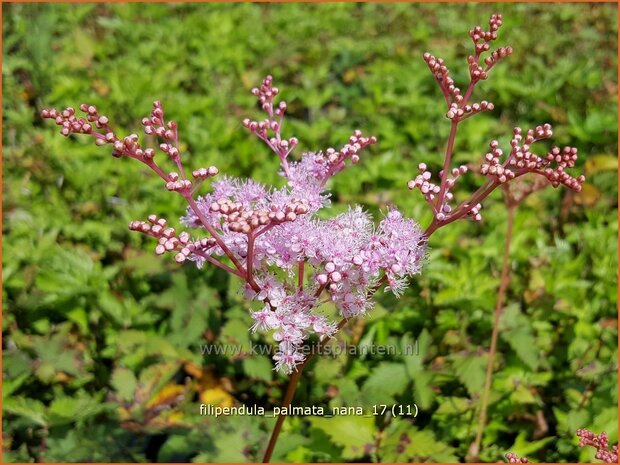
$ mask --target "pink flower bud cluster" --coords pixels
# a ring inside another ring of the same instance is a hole
[[[573,168],[577,159],[577,149],[573,147],[566,147],[562,149],[555,147],[544,156],[540,156],[530,152],[531,145],[540,140],[549,138],[553,135],[551,125],[547,124],[528,130],[524,140],[521,128],[515,128],[513,138],[511,142],[511,150],[506,159],[502,160],[503,153],[497,141],[491,141],[490,150],[485,156],[480,173],[490,178],[497,184],[502,184],[529,172],[541,175],[548,179],[554,188],[561,184],[577,192],[581,191],[581,185],[585,180],[585,176],[572,177],[565,169]]]
[[[497,31],[502,23],[501,15],[492,15],[489,21],[490,31],[483,31],[479,25],[469,32],[474,44],[474,54],[467,57],[470,79],[470,85],[463,95],[461,89],[457,87],[444,60],[435,56],[428,52],[424,53],[423,57],[444,95],[448,108],[446,115],[450,120],[459,121],[483,111],[492,111],[494,107],[493,103],[485,101],[472,104],[467,103],[476,82],[488,79],[488,74],[492,67],[502,59],[513,53],[512,47],[502,47],[492,52],[490,56],[484,59],[484,65],[480,64],[481,54],[490,50],[490,42],[497,39]]]
[[[461,108],[458,103],[452,103],[449,108],[446,114],[447,118],[454,121],[459,121],[476,114],[485,111],[492,111],[494,108],[494,104],[483,100],[483,101],[471,105],[467,104]]]
[[[252,89],[252,94],[257,97],[262,108],[267,115],[263,121],[257,121],[247,118],[243,120],[244,127],[264,141],[279,157],[285,175],[289,180],[293,175],[293,168],[287,159],[298,142],[297,137],[284,138],[281,134],[284,116],[287,108],[286,102],[282,101],[276,105],[274,101],[279,92],[278,88],[273,86],[273,80],[272,76],[267,76],[263,81],[260,87]],[[368,137],[363,136],[361,131],[356,130],[346,145],[339,150],[328,148],[325,153],[319,152],[315,157],[315,163],[325,165],[322,175],[322,185],[326,183],[330,177],[344,169],[348,159],[354,164],[360,162],[359,153],[361,149],[376,142],[376,138],[372,136]]]
[[[609,439],[605,431],[598,435],[586,429],[578,429],[576,433],[579,438],[579,446],[581,447],[590,446],[596,448],[596,453],[595,458],[607,463],[618,463],[618,445],[613,445],[610,449]]]
[[[168,142],[167,147],[170,143],[176,145],[178,138],[178,127],[176,121],[169,121],[167,124],[164,119],[164,110],[161,102],[158,100],[153,103],[153,108],[150,117],[146,117],[141,120],[144,127],[144,131],[146,135],[154,135]],[[173,151],[171,156],[178,155],[178,151],[176,152]]]
[[[454,81],[450,76],[450,72],[442,58],[438,58],[426,51],[423,56],[424,61],[426,62],[429,69],[435,78],[444,94],[448,103],[452,102],[459,103],[463,100],[460,88],[456,87]]]
[[[260,87],[252,89],[252,94],[257,97],[263,111],[267,114],[267,118],[261,121],[257,121],[247,118],[243,120],[243,125],[267,144],[280,158],[283,169],[287,172],[288,168],[287,158],[298,142],[297,137],[291,137],[287,139],[282,137],[281,130],[285,113],[287,109],[287,102],[281,101],[274,109],[274,99],[279,94],[279,89],[273,86],[273,80],[272,76],[267,76],[263,81]]]
[[[193,184],[190,180],[184,179],[180,179],[179,174],[175,172],[171,172],[167,175],[169,180],[166,184],[166,189],[170,191],[175,191],[181,193],[186,193],[191,191]]]
[[[174,252],[176,262],[181,263],[189,258],[195,261],[203,260],[204,253],[216,245],[214,238],[204,238],[200,240],[192,241],[189,234],[184,231],[177,235],[175,228],[171,227],[167,227],[167,221],[163,218],[158,218],[155,214],[150,214],[147,222],[143,221],[132,221],[129,225],[129,230],[140,232],[158,239],[158,243],[154,251],[158,256],[168,252]]]
[[[279,94],[279,89],[273,86],[273,77],[269,74],[263,81],[259,87],[252,89],[251,93],[258,98],[261,105],[264,111],[268,112],[272,109],[275,96]]]
[[[113,145],[114,149],[113,153],[114,157],[128,156],[140,159],[144,161],[154,158],[154,149],[142,150],[137,134],[132,134],[121,139],[116,135],[110,126],[108,117],[99,114],[97,108],[93,105],[85,104],[81,104],[80,109],[86,114],[86,118],[82,117],[76,117],[74,108],[69,107],[61,112],[53,108],[49,109],[42,109],[41,114],[42,118],[54,119],[57,125],[61,126],[61,134],[67,136],[74,134],[86,134],[94,137],[96,145],[102,146],[108,144]]]
[[[203,180],[212,177],[216,176],[219,172],[218,168],[214,166],[210,166],[209,168],[200,168],[192,172],[192,175],[194,178]]]
[[[490,50],[490,42],[497,40],[497,32],[502,24],[502,16],[498,14],[493,14],[489,21],[489,31],[483,31],[481,27],[477,26],[469,32],[474,44],[474,56],[468,56],[468,61],[470,77],[473,82],[487,79],[489,70],[502,59],[512,54],[513,50],[511,47],[502,47],[492,52],[490,56],[484,59],[485,68],[479,64],[479,58],[481,54]]]
[[[432,182],[432,174],[428,169],[426,164],[422,163],[418,165],[420,173],[416,178],[408,182],[408,186],[410,190],[417,189],[424,195],[425,199],[434,210],[437,221],[443,221],[452,213],[452,208],[449,203],[453,198],[453,194],[451,190],[460,176],[466,174],[469,170],[465,164],[451,170],[451,176],[445,177],[444,202],[440,208],[437,208],[435,201],[436,196],[442,191],[441,186]],[[477,211],[472,217],[478,221],[482,218],[480,216]],[[443,170],[438,174],[443,177]]]
[[[42,109],[41,114],[42,118],[49,119],[53,119],[57,125],[61,127],[61,135],[68,136],[73,133],[86,134],[90,134],[92,131],[93,123],[101,125],[99,122],[100,119],[96,113],[96,109],[93,105],[93,114],[88,113],[88,119],[82,117],[78,118],[75,115],[75,108],[69,107],[61,112],[53,108],[51,109]],[[106,124],[108,120],[106,117],[101,117]]]
[[[512,47],[501,47],[491,53],[491,55],[485,58],[484,61],[486,68],[483,68],[475,62],[470,63],[470,74],[473,80],[478,79],[482,80],[487,79],[488,73],[492,67],[496,65],[500,60],[507,57],[513,53]]]
[[[109,125],[109,117],[100,114],[95,106],[84,103],[80,105],[80,110],[85,113],[85,117],[76,117],[74,107],[68,107],[61,112],[53,108],[41,110],[41,117],[48,119],[53,119],[58,126],[61,126],[61,134],[67,136],[74,134],[83,134],[92,135],[95,139],[96,144],[100,146],[108,144],[113,144],[120,143],[118,138]],[[137,141],[137,136],[133,134],[126,139],[127,146],[133,146],[134,136]],[[121,156],[120,150],[115,150],[114,156]]]
[[[473,41],[475,45],[479,45],[483,44],[488,43],[497,39],[497,32],[503,23],[501,14],[492,14],[489,20],[489,31],[483,31],[481,26],[477,26],[470,30],[469,34]],[[481,48],[480,51],[484,51]]]
[[[480,211],[482,207],[481,201],[498,186],[502,186],[519,177],[531,173],[545,177],[554,188],[563,185],[579,193],[585,179],[585,175],[572,176],[566,170],[574,167],[577,159],[577,148],[568,147],[561,149],[554,147],[544,157],[531,152],[531,146],[538,141],[550,138],[552,134],[552,129],[549,123],[529,130],[523,135],[523,131],[519,128],[514,129],[510,152],[506,156],[499,146],[498,141],[491,141],[480,168],[480,173],[488,178],[488,183],[482,186],[482,195],[475,196],[455,207],[450,205],[453,195],[452,190],[459,177],[469,171],[465,165],[453,168],[448,176],[444,176],[443,172],[439,173],[444,185],[431,182],[432,177],[425,164],[419,164],[420,174],[407,184],[410,189],[419,189],[433,209],[437,222],[445,222],[468,216],[478,222],[482,219]],[[443,192],[442,202],[439,206],[435,200]]]
[[[463,165],[456,168],[451,167],[458,125],[462,121],[483,111],[492,111],[495,105],[485,100],[472,104],[468,103],[477,83],[486,79],[491,68],[501,60],[512,54],[512,47],[501,47],[494,51],[480,63],[481,55],[490,50],[490,43],[498,38],[497,32],[502,24],[502,16],[494,13],[489,20],[489,30],[485,31],[479,25],[470,31],[470,36],[474,44],[474,53],[467,58],[470,80],[468,87],[463,94],[449,75],[449,71],[443,60],[428,53],[424,53],[424,59],[443,93],[447,106],[446,116],[451,120],[451,128],[442,169],[439,173],[439,181],[432,181],[432,174],[424,164],[419,165],[419,175],[408,183],[409,189],[418,189],[434,212],[434,221],[425,232],[430,235],[439,228],[459,219],[468,217],[480,222],[481,218],[482,201],[498,187],[504,188],[507,183],[527,173],[533,173],[543,176],[555,187],[562,185],[579,192],[585,179],[583,175],[574,177],[566,170],[575,167],[577,156],[577,149],[572,147],[559,148],[555,147],[544,156],[537,155],[531,151],[531,145],[537,141],[551,137],[552,133],[551,126],[547,124],[529,130],[524,136],[520,128],[515,128],[509,154],[505,155],[497,141],[492,141],[480,168],[480,173],[487,177],[487,181],[464,201],[457,205],[449,204],[454,198],[452,190],[459,176],[467,173],[467,167]]]
[[[346,161],[350,160],[352,164],[357,164],[360,160],[359,153],[361,149],[370,145],[377,143],[376,136],[364,137],[360,130],[355,130],[353,135],[349,139],[349,143],[344,145],[339,151],[329,147],[323,154],[322,152],[316,155],[315,162],[321,164],[325,164],[327,167],[324,183],[333,175],[343,170],[346,165]]]
[[[298,139],[294,137],[288,139],[284,139],[275,137],[271,137],[269,131],[278,132],[280,131],[281,127],[280,123],[266,119],[259,121],[255,121],[248,119],[244,119],[243,122],[244,127],[245,127],[265,141],[279,154],[283,157],[286,158],[292,150],[298,143]],[[276,112],[277,117],[281,114],[283,115],[286,108],[286,102],[281,102]]]
[[[526,457],[520,458],[515,454],[513,453],[506,453],[505,455],[506,459],[508,462],[506,463],[529,463],[528,459]]]
[[[122,138],[118,136],[109,125],[109,119],[105,116],[99,114],[95,106],[87,104],[80,105],[80,109],[86,114],[86,118],[76,118],[74,109],[69,107],[61,112],[55,109],[44,109],[41,113],[41,117],[52,119],[62,128],[61,133],[66,136],[72,134],[87,134],[94,137],[96,145],[104,145],[109,144],[113,146],[113,156],[134,158],[144,163],[157,173],[163,179],[167,190],[177,192],[185,197],[190,197],[201,185],[205,180],[218,174],[218,169],[214,166],[194,170],[192,174],[196,181],[193,182],[187,179],[178,146],[178,124],[173,121],[166,122],[164,118],[164,112],[161,102],[155,100],[150,116],[142,119],[145,135],[154,136],[162,140],[158,148],[170,158],[176,166],[177,170],[166,174],[154,160],[156,152],[155,148],[143,148],[137,134],[131,134]]]
[[[299,215],[303,215],[309,212],[309,208],[307,202],[302,199],[294,199],[282,206],[272,204],[270,208],[259,208],[257,209],[245,208],[241,202],[236,202],[226,198],[221,198],[217,202],[213,202],[210,206],[210,210],[215,213],[219,213],[227,224],[230,231],[248,234],[262,226],[273,225],[295,221]]]

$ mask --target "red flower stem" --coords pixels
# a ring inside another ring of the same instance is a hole
[[[446,187],[447,178],[449,174],[457,128],[460,121],[457,117],[451,121],[451,126],[444,162],[441,179],[440,190],[437,202],[437,211],[441,211],[447,188]],[[465,94],[464,95],[462,100],[459,105],[461,109],[466,105],[473,91],[477,81],[471,79]],[[479,62],[479,52],[474,55],[475,62]]]
[[[450,166],[457,129],[458,124],[458,120],[452,120],[444,162],[441,179],[440,190],[438,195],[437,206],[437,211],[441,211],[445,195],[447,189],[446,184],[448,175],[450,170]]]
[[[298,262],[298,286],[299,290],[303,290],[304,284],[304,279],[305,263],[303,260]]]
[[[461,102],[460,106],[461,106],[462,109],[467,103],[474,89],[475,85],[477,81],[471,80]],[[476,57],[477,59],[477,54]]]
[[[234,269],[207,254],[203,254],[205,255],[201,255],[205,260],[209,261],[209,262],[225,271],[230,273],[240,278],[245,280],[245,276],[237,270]]]
[[[327,285],[327,283],[323,284],[321,284],[317,289],[314,295],[314,296],[318,298],[321,294]]]
[[[445,100],[448,107],[450,107],[451,103],[452,103],[451,99],[451,95],[450,93],[444,84],[444,82],[440,80],[435,77],[435,79],[439,86],[443,94]]]
[[[152,160],[144,161],[136,157],[133,158],[135,158],[141,161],[142,161],[161,177],[164,181],[168,182],[169,180],[168,175],[164,173],[162,169]]]
[[[248,245],[246,257],[246,261],[247,270],[245,274],[240,276],[243,279],[251,286],[254,291],[260,292],[261,288],[256,281],[253,274],[254,264],[253,262],[254,258],[254,247],[256,238],[263,234],[276,225],[275,223],[271,223],[260,230],[248,234]],[[263,300],[270,306],[271,310],[275,311],[275,308],[268,299]]]
[[[206,179],[198,179],[194,184],[194,186],[191,192],[192,198],[202,185]]]
[[[246,261],[247,273],[246,272],[248,282],[252,287],[257,286],[253,276],[253,263],[254,247],[255,237],[253,232],[250,232],[247,236],[248,240],[247,247]]]
[[[486,183],[473,194],[467,202],[465,202],[455,210],[455,214],[451,215],[445,221],[439,221],[435,218],[425,231],[425,232],[427,238],[438,229],[459,219],[466,215],[474,208],[476,204],[481,202],[497,187],[498,183],[494,182],[487,187]],[[461,211],[457,211],[462,208],[464,209]],[[485,191],[481,189],[486,188]]]

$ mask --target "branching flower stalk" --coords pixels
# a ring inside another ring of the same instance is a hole
[[[409,189],[419,189],[434,213],[434,219],[424,232],[427,237],[441,227],[468,216],[479,222],[482,218],[480,211],[484,200],[499,186],[528,173],[532,173],[545,176],[555,188],[562,184],[578,192],[585,178],[582,174],[576,178],[567,173],[564,169],[574,167],[577,156],[577,149],[573,147],[555,147],[544,156],[537,155],[530,150],[533,144],[541,140],[548,139],[552,136],[551,124],[545,124],[524,132],[518,127],[514,129],[509,153],[505,156],[497,141],[492,141],[482,163],[480,173],[488,178],[468,199],[454,207],[450,204],[454,197],[451,191],[459,177],[468,172],[468,167],[464,165],[452,167],[453,150],[458,127],[461,122],[479,113],[494,110],[494,104],[485,100],[470,104],[469,100],[477,84],[487,79],[491,69],[499,62],[513,53],[512,47],[501,47],[492,52],[480,62],[484,54],[490,51],[491,45],[497,38],[497,32],[502,24],[502,16],[494,13],[489,20],[489,31],[484,31],[478,25],[468,33],[474,44],[474,53],[467,58],[469,68],[470,80],[464,95],[451,77],[444,60],[429,53],[424,53],[424,59],[442,91],[447,107],[446,117],[451,121],[451,125],[442,170],[438,172],[439,184],[432,182],[432,174],[423,163],[418,166],[420,173],[414,180],[409,182]]]
[[[282,132],[287,108],[286,101],[275,101],[280,92],[269,75],[253,92],[266,116],[259,120],[245,119],[242,124],[276,154],[285,186],[267,187],[255,181],[225,176],[212,182],[210,193],[199,195],[202,185],[220,173],[214,166],[189,170],[180,148],[177,122],[165,119],[162,103],[155,101],[150,115],[142,120],[145,134],[159,139],[159,147],[143,147],[138,134],[121,137],[93,104],[79,105],[85,116],[77,116],[74,108],[41,110],[42,117],[54,120],[63,135],[80,134],[92,137],[98,146],[111,146],[113,157],[134,159],[146,165],[160,177],[166,189],[183,197],[189,206],[180,222],[194,233],[169,226],[167,220],[151,213],[145,221],[131,221],[130,229],[157,239],[155,254],[171,254],[178,263],[193,262],[200,268],[207,262],[239,278],[248,299],[262,303],[262,309],[250,311],[255,324],[249,330],[269,333],[278,346],[274,356],[275,368],[291,375],[284,401],[289,406],[302,371],[309,360],[302,349],[314,335],[325,345],[352,317],[363,316],[372,309],[374,293],[382,287],[398,296],[404,291],[410,278],[422,271],[428,239],[439,228],[463,218],[481,221],[481,203],[497,188],[527,173],[542,175],[555,187],[563,185],[579,192],[585,177],[573,177],[565,171],[576,164],[577,148],[552,148],[544,157],[532,153],[531,146],[538,141],[552,136],[551,126],[546,124],[527,131],[515,128],[508,153],[504,156],[497,141],[492,141],[479,169],[487,180],[463,202],[456,204],[453,190],[459,178],[469,172],[466,166],[452,166],[457,128],[462,121],[494,107],[491,102],[468,103],[477,84],[487,78],[491,69],[513,51],[509,46],[489,52],[502,22],[501,15],[491,15],[488,32],[477,26],[470,33],[475,50],[468,58],[470,81],[463,95],[452,79],[443,60],[427,53],[423,57],[443,93],[451,126],[442,168],[434,182],[431,170],[424,164],[418,165],[419,175],[408,183],[409,188],[420,190],[433,212],[434,219],[425,231],[394,207],[389,208],[377,226],[361,207],[353,206],[346,212],[327,220],[319,219],[317,212],[329,206],[329,180],[344,169],[360,162],[363,149],[378,141],[356,129],[342,148],[303,153],[298,160],[290,156],[298,143],[298,138],[284,136]],[[269,462],[284,419],[282,415],[277,421],[263,460]],[[319,309],[325,299],[333,303],[341,319],[333,322]],[[172,162],[173,171],[165,171],[160,160],[162,154]]]

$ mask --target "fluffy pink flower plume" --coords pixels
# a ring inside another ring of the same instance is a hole
[[[595,458],[607,463],[618,463],[618,444],[614,445],[610,448],[609,440],[605,431],[598,435],[586,429],[578,429],[576,433],[579,438],[579,446],[581,447],[590,446],[595,448],[596,450]]]
[[[347,212],[327,220],[318,218],[317,212],[329,205],[328,180],[348,166],[359,163],[362,149],[377,142],[357,129],[341,148],[302,154],[298,160],[291,157],[298,138],[282,136],[282,131],[287,105],[276,101],[279,92],[270,75],[252,93],[260,102],[266,118],[256,121],[246,118],[242,124],[266,144],[278,157],[285,185],[279,188],[262,185],[256,181],[225,176],[211,183],[210,193],[198,195],[202,184],[219,174],[217,167],[199,167],[189,171],[180,150],[177,123],[166,120],[161,102],[155,101],[149,117],[143,118],[144,133],[159,140],[158,147],[143,147],[137,133],[121,138],[94,105],[84,104],[79,107],[85,116],[77,116],[74,108],[41,110],[42,117],[54,120],[63,135],[84,134],[93,137],[98,146],[110,145],[115,157],[133,158],[145,164],[161,178],[166,189],[181,195],[189,205],[180,222],[190,231],[178,231],[164,219],[151,214],[146,221],[132,221],[129,228],[157,239],[156,254],[172,254],[177,262],[191,261],[201,268],[206,261],[243,280],[247,297],[263,303],[264,308],[252,312],[254,323],[250,330],[269,332],[280,347],[274,358],[277,367],[290,372],[306,359],[300,348],[314,333],[323,341],[334,334],[345,320],[366,313],[372,306],[373,293],[383,285],[397,296],[403,291],[409,278],[419,273],[425,258],[427,238],[439,228],[466,216],[480,221],[481,202],[495,189],[527,173],[541,174],[554,186],[564,185],[578,191],[585,178],[571,176],[564,169],[574,167],[577,153],[575,148],[554,148],[542,156],[532,153],[531,145],[552,135],[548,124],[524,132],[516,127],[509,150],[505,156],[496,140],[492,142],[479,171],[488,180],[465,201],[456,204],[452,191],[459,178],[467,173],[467,166],[451,167],[451,160],[458,123],[478,113],[493,110],[493,104],[486,101],[468,104],[476,83],[486,79],[493,65],[512,53],[512,48],[498,48],[480,63],[482,54],[488,52],[502,22],[501,15],[492,15],[489,32],[477,27],[469,32],[474,44],[474,54],[468,57],[470,82],[464,94],[455,85],[443,60],[426,53],[424,57],[445,98],[451,129],[442,169],[434,182],[432,171],[424,164],[419,165],[419,175],[409,183],[409,189],[419,189],[434,212],[434,220],[423,233],[417,223],[391,208],[377,226],[361,207],[350,207]],[[328,319],[318,308],[328,300],[333,303],[343,319],[339,324]],[[160,158],[170,158],[173,171],[162,169]]]
[[[327,300],[333,302],[344,319],[365,314],[372,306],[372,293],[384,283],[397,295],[405,288],[407,278],[420,272],[425,255],[425,240],[418,224],[391,208],[377,227],[361,207],[353,207],[347,212],[328,220],[319,219],[315,213],[329,205],[328,180],[349,165],[359,163],[362,149],[377,142],[375,137],[366,137],[357,129],[340,149],[329,148],[323,152],[303,154],[300,160],[290,160],[291,152],[298,142],[294,137],[284,138],[281,133],[286,107],[286,102],[275,103],[274,99],[279,92],[269,75],[252,93],[258,98],[267,117],[260,121],[244,120],[244,126],[268,145],[278,157],[286,186],[278,188],[265,186],[253,180],[228,177],[212,182],[210,192],[201,196],[197,193],[202,183],[219,174],[216,167],[201,167],[189,172],[179,148],[177,123],[166,120],[161,102],[156,101],[150,116],[142,120],[145,135],[155,135],[161,141],[157,148],[143,148],[137,133],[122,138],[112,128],[107,117],[100,114],[95,106],[84,104],[79,107],[86,114],[79,118],[73,108],[42,110],[42,117],[53,119],[60,126],[62,135],[83,134],[93,136],[97,145],[111,145],[114,156],[133,158],[145,164],[162,178],[165,188],[182,196],[188,201],[187,213],[180,220],[189,230],[179,231],[154,214],[145,221],[131,221],[129,228],[157,239],[155,251],[159,255],[170,253],[177,262],[193,261],[200,269],[206,261],[244,280],[246,297],[264,303],[263,309],[251,313],[255,323],[250,329],[270,332],[280,348],[274,356],[276,367],[289,372],[305,359],[300,347],[313,333],[322,338],[333,336],[338,327],[317,309]],[[175,170],[167,172],[156,158],[159,152],[171,160]]]

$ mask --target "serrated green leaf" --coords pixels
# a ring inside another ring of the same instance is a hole
[[[112,386],[121,400],[128,401],[134,398],[135,393],[138,383],[135,375],[130,369],[119,367],[114,370],[110,381]]]
[[[452,356],[453,363],[453,367],[458,378],[465,386],[470,394],[471,396],[480,392],[484,385],[485,377],[486,373],[487,357],[473,354],[466,355]]]
[[[410,381],[409,380],[403,365],[394,363],[381,362],[373,371],[362,387],[362,397],[366,403],[375,404],[390,404],[396,402],[396,396],[402,394],[405,390]]]
[[[260,356],[256,355],[256,356],[249,357],[243,360],[243,368],[245,373],[248,377],[258,379],[269,383],[272,379],[273,373],[273,364],[271,360],[264,356]]]
[[[3,401],[2,407],[4,412],[22,417],[40,426],[47,426],[47,417],[43,403],[37,400],[23,397],[10,397]]]
[[[358,459],[367,455],[369,450],[374,446],[374,437],[375,431],[374,418],[355,416],[337,416],[332,418],[326,418],[314,417],[310,418],[310,422],[313,427],[321,430],[328,435],[332,442],[343,447],[342,455],[343,459],[350,460]]]

